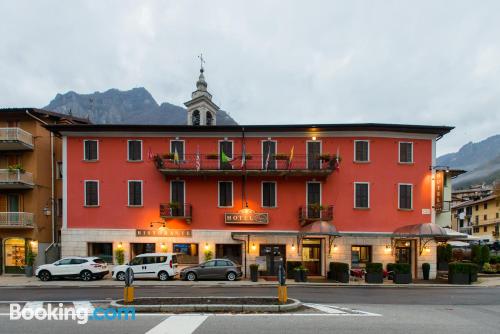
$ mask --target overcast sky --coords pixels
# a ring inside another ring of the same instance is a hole
[[[0,1],[0,107],[44,106],[58,93],[73,91],[87,93],[115,88],[124,90],[142,86],[148,89],[156,100],[180,105],[190,98],[199,70],[198,54],[202,51],[206,59],[206,78],[215,102],[241,124],[377,122],[453,125],[456,129],[438,143],[438,154],[454,151],[467,142],[480,140],[500,132],[500,1],[268,1],[137,1]]]

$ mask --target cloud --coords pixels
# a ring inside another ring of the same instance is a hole
[[[197,55],[202,51],[206,59],[206,77],[215,102],[241,123],[310,123],[381,122],[453,125],[458,127],[438,143],[438,154],[454,151],[469,140],[476,141],[498,132],[500,121],[500,23],[497,19],[500,5],[497,1],[419,1],[348,1],[257,1],[247,2],[219,1],[215,3],[203,1],[62,1],[5,1],[0,4],[2,16],[0,23],[0,74],[0,106],[44,106],[58,93],[72,90],[83,93],[105,90],[112,87],[123,89],[145,86],[158,101],[167,101],[179,105],[188,100],[197,76],[198,64]]]

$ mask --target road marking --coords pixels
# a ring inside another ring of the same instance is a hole
[[[176,316],[171,316],[166,319],[153,328],[149,330],[146,334],[190,334],[194,332],[208,317],[208,315],[184,315],[178,315]]]
[[[322,312],[329,314],[344,314],[347,313],[343,311],[336,308],[334,308],[328,305],[316,304],[304,304],[304,306],[308,307],[313,308]]]
[[[90,301],[73,301],[74,306],[76,310],[76,311],[83,310],[88,314],[92,314],[94,312],[94,308]]]
[[[304,306],[312,308],[330,315],[347,316],[383,316],[380,314],[374,313],[353,309],[331,305],[325,304],[321,304],[305,303]]]

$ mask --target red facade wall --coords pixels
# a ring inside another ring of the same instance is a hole
[[[329,177],[315,179],[322,182],[322,205],[334,205],[334,225],[341,231],[389,232],[402,225],[431,222],[431,215],[422,215],[422,209],[431,209],[431,174],[429,167],[432,163],[432,140],[376,137],[317,138],[322,141],[322,152],[335,154],[338,147],[342,160],[339,171],[334,171]],[[159,220],[159,203],[168,203],[170,199],[169,178],[165,178],[156,168],[152,160],[148,159],[148,153],[168,153],[171,138],[161,137],[67,137],[67,181],[68,207],[67,228],[117,228],[132,229],[149,228],[150,222]],[[224,225],[223,212],[234,212],[242,208],[241,177],[196,177],[180,177],[186,182],[186,202],[192,204],[193,216],[190,226],[181,221],[167,223],[169,228],[212,229],[242,229],[299,230],[298,210],[306,201],[306,182],[314,179],[302,177],[248,177],[246,190],[249,207],[257,212],[269,212],[270,222],[265,226],[244,226]],[[186,154],[194,154],[198,148],[202,154],[217,153],[219,138],[181,138],[185,143]],[[234,180],[234,209],[217,208],[217,180]],[[306,155],[306,137],[289,138],[273,137],[278,143],[276,152],[289,154],[294,145],[294,156]],[[277,208],[269,209],[260,208],[262,180],[277,181]],[[143,208],[127,208],[127,180],[143,180]],[[84,180],[100,180],[100,206],[96,208],[84,208]],[[360,210],[354,208],[354,182],[370,182],[370,209]],[[398,183],[410,183],[414,185],[412,211],[398,211]],[[354,140],[370,139],[370,163],[354,163]],[[414,143],[414,163],[409,165],[398,164],[398,141],[410,141]],[[83,139],[99,139],[99,162],[83,162]],[[143,139],[143,162],[127,162],[127,139]],[[261,141],[268,138],[246,138],[246,152],[253,154],[261,154]],[[234,143],[234,154],[241,154],[241,138],[230,138]]]

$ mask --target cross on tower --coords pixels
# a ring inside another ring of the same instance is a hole
[[[198,57],[200,60],[200,64],[202,71],[203,69],[203,65],[205,62],[204,58],[203,60],[203,56],[201,53]]]

